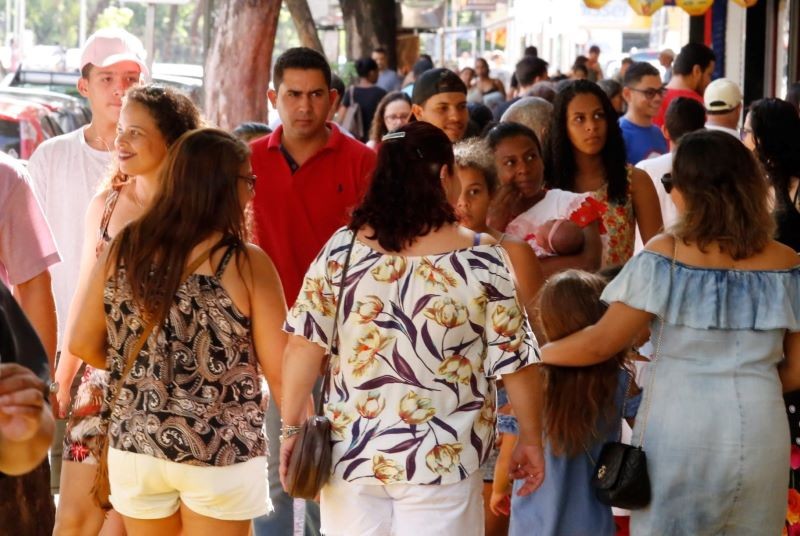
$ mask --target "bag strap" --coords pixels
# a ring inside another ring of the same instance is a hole
[[[111,415],[121,393],[121,388],[131,371],[138,355],[148,340],[155,327],[155,322],[152,321],[147,323],[136,342],[131,348],[127,355],[126,362],[121,377],[116,383],[116,392],[109,405],[109,415]],[[185,281],[193,272],[209,258],[211,253],[215,246],[211,246],[195,259],[191,264],[187,266],[181,278],[181,282]]]
[[[653,358],[648,366],[648,386],[645,393],[646,401],[643,421],[640,429],[638,445],[641,449],[644,445],[644,435],[650,410],[655,373],[655,366],[658,361],[661,349],[665,320],[661,317],[659,331],[654,351]],[[673,235],[674,245],[670,269],[669,290],[671,293],[676,261],[678,242],[678,238]],[[669,306],[670,293],[668,297],[666,306]]]
[[[329,388],[331,372],[331,358],[333,350],[334,340],[338,335],[338,319],[343,299],[347,273],[357,233],[353,230],[353,236],[348,248],[344,264],[342,270],[342,274],[334,319],[333,331],[329,340],[327,355],[328,361],[322,385],[321,391],[316,403],[315,412],[317,416],[323,416],[324,404],[324,399]]]

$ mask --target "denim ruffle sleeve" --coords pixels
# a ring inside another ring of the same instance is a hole
[[[671,274],[671,258],[646,250],[631,259],[619,274],[605,289],[601,298],[605,303],[622,302],[631,307],[657,315],[669,324],[699,329],[746,330],[765,330],[785,329],[791,331],[800,331],[800,266],[786,270],[770,270],[750,271],[701,268],[675,262],[675,273]]]

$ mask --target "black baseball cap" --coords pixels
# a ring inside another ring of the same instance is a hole
[[[449,69],[443,68],[430,69],[424,73],[415,81],[412,94],[412,103],[421,105],[431,97],[438,94],[454,92],[467,94],[467,87],[458,75]]]

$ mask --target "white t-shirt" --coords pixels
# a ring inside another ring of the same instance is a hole
[[[109,171],[112,153],[91,148],[85,141],[84,128],[50,139],[38,147],[29,160],[28,167],[36,194],[52,230],[63,262],[52,268],[51,272],[58,319],[59,342],[66,325],[67,314],[77,283],[84,230],[84,220],[87,209],[103,178]]]
[[[676,207],[667,193],[661,181],[661,177],[667,173],[671,173],[673,156],[671,152],[660,156],[641,161],[634,166],[646,172],[653,182],[659,201],[664,228],[666,229],[676,221],[678,216]],[[634,255],[645,248],[642,241],[638,225],[635,232],[635,236]]]
[[[741,141],[740,133],[736,130],[726,127],[714,124],[708,123],[705,124],[705,128],[709,130],[716,130],[728,133],[732,136]]]

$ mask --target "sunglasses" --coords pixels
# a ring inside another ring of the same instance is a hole
[[[636,92],[643,94],[647,100],[651,100],[659,96],[663,97],[667,90],[665,86],[660,87],[662,88],[656,88],[640,89],[629,87],[630,90]]]
[[[673,183],[671,173],[667,173],[662,176],[660,180],[667,194],[671,193],[673,187]]]
[[[247,184],[248,189],[253,193],[255,188],[257,177],[254,173],[250,175],[238,175],[237,178],[244,180]]]

